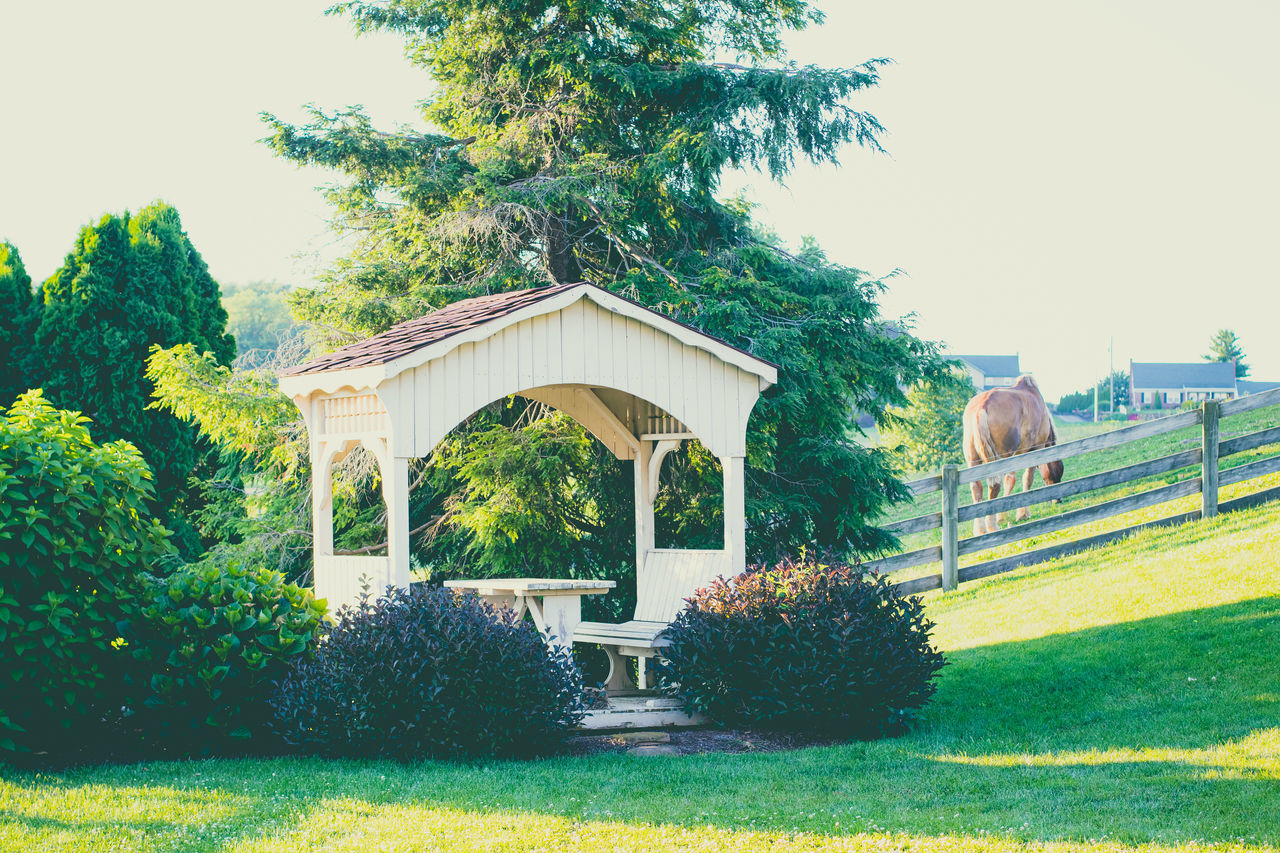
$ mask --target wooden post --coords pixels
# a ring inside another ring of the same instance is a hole
[[[653,442],[642,440],[633,462],[635,485],[636,549],[637,572],[642,571],[647,554],[654,548],[655,541],[654,530],[654,499],[656,495],[651,493],[651,483],[649,471],[653,448]]]
[[[1219,468],[1218,464],[1219,448],[1219,433],[1220,403],[1214,399],[1203,403],[1202,410],[1203,415],[1202,428],[1202,473],[1201,480],[1202,490],[1201,495],[1202,499],[1201,518],[1209,518],[1218,514]]]
[[[725,550],[728,554],[729,570],[735,576],[746,569],[745,536],[745,458],[741,456],[726,456],[719,458],[722,464],[724,479],[724,520]]]
[[[947,592],[956,589],[958,582],[958,555],[959,533],[958,511],[959,507],[959,467],[954,464],[943,465],[942,474],[942,539],[941,543],[942,557],[942,589]]]
[[[408,458],[390,456],[389,447],[382,471],[383,479],[383,493],[387,516],[389,577],[394,585],[403,589],[410,588],[410,558],[408,474]],[[384,590],[376,590],[380,595]]]
[[[313,557],[316,561],[323,557],[333,557],[333,530],[332,481],[331,467],[333,455],[329,448],[320,442],[313,439],[311,451],[312,473],[312,513]]]
[[[316,394],[307,399],[295,398],[295,402],[305,415],[309,434],[309,447],[312,472],[312,525],[313,575],[314,579],[314,563],[325,557],[333,557],[333,533],[332,478],[331,469],[336,449],[319,438],[324,421],[322,405]],[[324,596],[317,591],[317,596]]]

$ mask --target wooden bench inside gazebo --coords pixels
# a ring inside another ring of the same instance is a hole
[[[279,387],[296,402],[308,427],[312,470],[314,580],[317,596],[327,598],[332,609],[357,599],[364,584],[374,590],[409,585],[408,465],[410,460],[427,456],[448,433],[489,403],[515,394],[542,402],[574,418],[619,458],[634,462],[638,605],[632,620],[622,623],[579,623],[578,595],[604,593],[601,582],[557,581],[559,587],[528,583],[531,579],[487,579],[460,583],[505,603],[527,603],[553,643],[588,642],[605,646],[613,668],[606,686],[615,690],[629,686],[623,656],[645,659],[662,646],[661,633],[696,588],[745,568],[744,472],[746,423],[761,392],[776,381],[776,366],[640,304],[588,283],[578,282],[463,300],[285,371]],[[695,438],[719,458],[724,474],[724,547],[713,551],[654,548],[654,505],[663,459],[684,441]],[[334,555],[331,465],[359,445],[378,460],[387,515],[388,545],[386,557]]]

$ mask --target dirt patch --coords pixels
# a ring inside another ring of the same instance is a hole
[[[567,751],[574,755],[630,752],[660,754],[744,753],[783,751],[839,743],[839,739],[785,733],[741,730],[692,728],[663,730],[641,730],[570,737],[566,743]],[[660,751],[654,748],[659,745],[665,748]]]

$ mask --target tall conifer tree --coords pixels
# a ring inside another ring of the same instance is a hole
[[[878,280],[828,261],[814,246],[795,257],[751,224],[749,205],[717,199],[723,170],[751,166],[782,179],[797,161],[833,162],[848,142],[879,150],[880,124],[847,100],[878,81],[882,59],[839,71],[785,64],[781,35],[822,18],[803,0],[390,0],[339,4],[361,32],[385,30],[404,36],[410,61],[430,73],[436,87],[423,112],[433,132],[379,132],[359,108],[328,114],[314,109],[311,123],[297,127],[267,114],[273,148],[288,160],[335,169],[349,180],[330,190],[339,229],[356,236],[357,248],[329,272],[325,287],[295,294],[295,315],[329,332],[332,345],[473,294],[585,279],[634,298],[780,365],[779,383],[761,401],[750,424],[748,467],[749,551],[762,558],[810,544],[846,550],[878,547],[886,541],[869,523],[880,508],[902,493],[882,454],[849,441],[854,410],[877,414],[903,399],[900,388],[941,371],[933,346],[892,328],[877,313]],[[676,465],[678,493],[693,497],[667,515],[694,538],[716,541],[717,509],[718,471],[693,449]],[[625,519],[630,498],[625,476],[605,475],[612,461],[600,453],[596,482],[618,487],[580,496],[577,529],[566,531],[565,542],[596,536],[593,519]],[[474,478],[510,474],[457,463],[458,478],[436,486],[455,495],[454,508],[501,490]]]
[[[0,408],[10,406],[18,394],[38,385],[30,374],[32,353],[31,335],[38,316],[31,281],[16,247],[7,242],[0,242]]]
[[[198,547],[181,519],[190,510],[187,481],[199,461],[196,430],[168,413],[149,408],[153,387],[144,374],[151,345],[166,347],[188,342],[212,354],[219,364],[230,364],[235,354],[234,340],[226,332],[226,314],[220,303],[219,288],[181,226],[177,210],[159,201],[134,214],[106,215],[95,225],[84,228],[60,269],[43,285],[44,308],[36,336],[38,351],[44,355],[43,383],[46,394],[58,407],[79,410],[95,421],[95,434],[105,439],[126,439],[138,447],[155,474],[156,500],[168,523],[178,526],[179,540],[189,554]]]
[[[1219,329],[1210,339],[1210,352],[1202,357],[1207,361],[1216,362],[1235,361],[1235,374],[1237,378],[1247,377],[1251,369],[1244,361],[1244,355],[1238,336],[1231,329]]]

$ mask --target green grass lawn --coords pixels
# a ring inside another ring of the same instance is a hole
[[[934,700],[912,734],[888,740],[774,753],[665,756],[614,754],[470,765],[278,759],[158,763],[41,773],[0,771],[0,850],[322,851],[354,850],[844,850],[947,851],[1278,850],[1280,842],[1280,505],[1273,504],[1203,522],[1146,532],[1105,549],[1031,567],[927,599],[938,642],[950,658]]]

